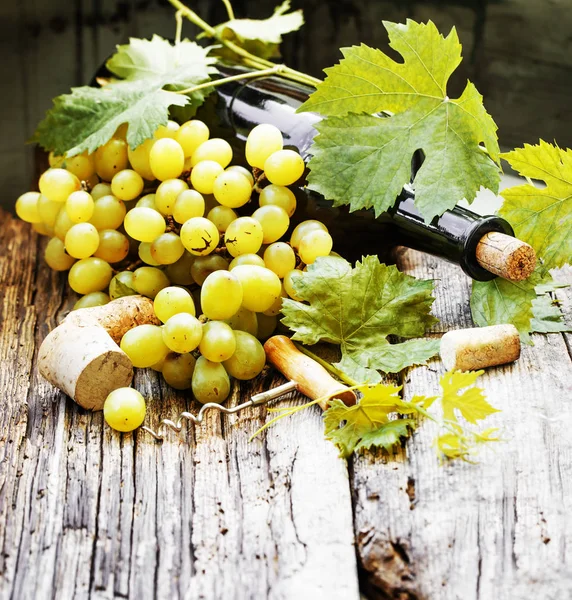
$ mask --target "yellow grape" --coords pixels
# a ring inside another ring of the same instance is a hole
[[[252,335],[256,336],[258,331],[257,314],[243,307],[241,307],[236,313],[229,318],[224,320],[234,331],[244,331]]]
[[[81,182],[73,173],[61,168],[51,168],[44,172],[39,179],[39,188],[42,195],[46,197],[51,201],[61,203],[65,202],[70,194],[81,189]]]
[[[178,285],[190,285],[194,282],[191,273],[191,268],[195,260],[195,257],[185,250],[185,251],[181,258],[176,263],[165,266],[165,273],[171,282]]]
[[[54,226],[54,234],[63,241],[66,235],[69,230],[74,224],[70,219],[64,206],[60,205],[60,210],[56,219]]]
[[[43,223],[52,228],[54,227],[58,215],[61,209],[62,204],[49,200],[44,194],[39,196],[37,206],[39,215]]]
[[[80,223],[89,221],[93,215],[95,205],[93,197],[87,191],[77,191],[70,194],[66,201],[66,211],[70,220],[74,223]]]
[[[319,229],[327,232],[328,231],[325,225],[319,221],[315,220],[307,220],[298,224],[293,231],[290,239],[290,243],[293,248],[298,249],[302,238],[311,231],[317,230]]]
[[[88,181],[96,174],[95,161],[94,155],[88,154],[87,151],[70,158],[65,158],[65,166],[66,170],[72,173],[81,181]]]
[[[259,199],[259,206],[273,205],[281,207],[285,210],[289,217],[292,217],[296,209],[297,203],[294,193],[288,187],[272,184],[267,186],[260,192]]]
[[[279,206],[273,205],[267,205],[259,208],[252,214],[252,218],[256,219],[262,226],[263,234],[263,244],[270,244],[277,241],[285,234],[289,227],[290,220],[285,210]]]
[[[201,217],[204,215],[205,207],[205,201],[203,196],[197,190],[185,189],[180,192],[175,201],[172,214],[175,221],[182,224],[189,219],[195,217]]]
[[[211,138],[198,146],[191,156],[191,167],[194,168],[200,161],[214,161],[220,164],[222,168],[228,167],[232,159],[233,153],[232,149],[229,143],[221,138]]]
[[[150,248],[151,255],[158,263],[163,265],[172,264],[181,258],[185,250],[179,236],[173,232],[167,232],[162,234],[153,241]]]
[[[185,160],[183,149],[176,140],[167,137],[156,140],[151,148],[149,156],[149,161],[151,170],[154,176],[161,181],[169,179],[176,179],[182,174]]]
[[[218,245],[219,239],[219,233],[214,223],[203,217],[195,217],[186,221],[181,228],[180,235],[181,240],[185,248],[192,254],[196,256],[203,256],[209,254],[215,250]]]
[[[109,264],[105,261],[101,259],[93,257],[78,260],[71,268],[68,275],[68,282],[71,288],[76,292],[83,295],[98,291],[102,291],[108,287],[112,276],[112,270]]]
[[[144,421],[146,410],[144,398],[138,391],[131,388],[117,388],[109,394],[104,404],[103,411],[105,420],[108,425],[115,430],[122,432],[128,432],[132,431],[141,425]]]
[[[63,167],[65,160],[65,156],[57,155],[55,155],[53,151],[50,151],[48,157],[48,162],[50,167],[54,168],[58,168]]]
[[[164,323],[171,317],[180,313],[188,313],[196,317],[196,311],[193,299],[191,295],[188,291],[181,287],[169,286],[159,291],[154,300],[154,310],[155,314],[160,321]]]
[[[329,233],[321,230],[315,230],[305,234],[300,243],[299,250],[300,259],[306,264],[311,264],[319,257],[328,256],[332,250],[333,244],[333,240]]]
[[[135,205],[135,207],[141,207],[150,208],[154,210],[158,210],[155,203],[155,193],[150,193],[143,196],[139,199]]]
[[[217,177],[222,173],[224,169],[218,162],[210,160],[205,160],[196,164],[191,171],[190,180],[193,187],[195,189],[202,194],[213,194],[214,184]]]
[[[227,399],[230,392],[230,381],[227,372],[221,363],[213,362],[208,360],[201,355],[197,360],[192,379],[192,389],[194,397],[200,402],[204,404],[209,403],[220,403]]]
[[[135,270],[133,274],[133,289],[140,294],[153,299],[159,291],[169,286],[170,282],[166,275],[159,268],[148,266],[144,266]]]
[[[169,318],[165,323],[162,329],[163,340],[170,350],[181,354],[193,351],[198,347],[202,337],[202,324],[196,317],[188,313],[178,313]]]
[[[188,184],[184,181],[180,179],[166,179],[158,187],[155,193],[155,208],[164,215],[172,215],[173,213],[175,203],[180,193],[188,189]]]
[[[53,229],[43,222],[38,222],[40,223],[32,223],[32,229],[38,233],[39,234],[45,236],[53,236]]]
[[[231,327],[227,324],[220,321],[210,321],[203,326],[203,333],[199,348],[201,355],[213,362],[221,362],[227,360],[234,354],[236,347],[236,341],[234,333]]]
[[[235,331],[236,347],[235,351],[230,359],[224,361],[223,365],[228,374],[240,380],[248,380],[254,378],[261,372],[265,365],[266,361],[266,357],[264,349],[262,345],[256,337],[244,331]]]
[[[108,230],[102,230],[98,232],[99,238],[99,245],[94,255],[94,256],[102,259],[109,263],[114,263],[119,262],[128,256],[130,246],[128,238],[122,233],[116,230],[110,229]]]
[[[158,127],[153,136],[155,140],[163,138],[167,138],[176,139],[177,134],[180,127],[179,124],[172,120],[168,120],[166,125],[162,125]]]
[[[258,252],[262,244],[264,235],[261,224],[255,219],[251,217],[239,217],[229,225],[225,233],[224,241],[228,251],[234,258],[243,254],[249,254]]]
[[[162,328],[158,326],[150,324],[143,324],[135,327],[127,331],[123,336],[120,343],[120,347],[128,356],[135,367],[140,368],[148,368],[162,360],[168,355],[169,351],[163,340]]]
[[[265,262],[263,258],[257,254],[253,253],[246,253],[248,254],[243,254],[236,257],[232,260],[227,270],[231,270],[238,266],[243,265],[255,265],[265,267]]]
[[[290,298],[297,301],[303,301],[303,298],[298,295],[295,290],[293,281],[298,277],[303,275],[302,271],[298,269],[294,269],[286,274],[284,278],[283,283],[284,289]]]
[[[250,132],[247,138],[245,151],[247,161],[251,166],[263,169],[267,158],[276,151],[282,150],[283,146],[283,141],[282,134],[278,128],[270,124],[261,124],[254,127]]]
[[[190,157],[201,144],[209,139],[210,134],[209,129],[205,123],[199,120],[190,120],[182,125],[176,132],[175,138],[179,143],[183,149],[186,158]]]
[[[215,206],[207,213],[207,218],[215,224],[220,233],[224,233],[232,222],[238,218],[237,213],[233,209],[226,206]]]
[[[41,223],[42,219],[39,212],[38,203],[41,194],[37,192],[28,192],[23,194],[17,199],[15,207],[16,212],[19,218],[26,222],[33,223]]]
[[[128,212],[125,216],[124,223],[125,230],[129,236],[138,241],[145,242],[151,242],[165,231],[166,226],[164,217],[157,211],[150,208],[140,207],[135,207]]]
[[[191,275],[195,283],[202,286],[207,277],[212,273],[219,270],[228,270],[229,264],[225,258],[216,254],[211,254],[209,255],[196,257],[191,267]]]
[[[76,310],[82,308],[87,308],[104,305],[110,302],[110,297],[106,293],[99,291],[101,292],[93,292],[85,295],[80,298],[74,305],[72,310]]]
[[[231,165],[226,168],[225,171],[237,172],[245,176],[250,183],[251,187],[254,186],[254,178],[252,173],[246,168],[240,165]]]
[[[266,313],[257,313],[258,328],[257,339],[263,341],[270,337],[274,332],[278,323],[278,318],[277,314],[270,315]]]
[[[265,266],[278,275],[279,279],[283,279],[287,273],[294,269],[296,265],[296,258],[295,253],[291,246],[284,242],[277,242],[269,245],[264,252],[263,261]]]
[[[126,207],[123,201],[112,195],[108,195],[98,198],[94,203],[94,210],[89,222],[95,226],[98,230],[109,229],[116,229],[121,226],[126,215]]]
[[[111,189],[111,184],[106,182],[100,182],[93,187],[91,191],[91,195],[94,201],[104,196],[112,194]]]
[[[254,265],[241,265],[234,268],[230,274],[236,277],[242,286],[243,294],[242,306],[254,312],[262,312],[269,309],[280,295],[282,287],[280,280],[276,274],[267,268]]]
[[[252,186],[247,178],[243,174],[236,171],[230,171],[226,170],[219,174],[215,180],[213,186],[213,193],[216,199],[221,205],[233,208],[237,208],[247,203],[251,197],[252,191]]]
[[[138,247],[138,255],[141,260],[147,265],[152,266],[160,266],[160,263],[152,256],[151,251],[151,242],[141,242]]]
[[[76,261],[73,257],[66,253],[63,241],[56,237],[53,237],[47,244],[44,255],[46,262],[50,268],[56,271],[68,271]]]
[[[125,169],[128,167],[128,148],[127,144],[123,139],[111,138],[107,143],[97,149],[95,153],[95,165],[97,174],[101,179],[110,182],[116,173]]]
[[[154,141],[153,139],[146,139],[143,143],[133,150],[128,147],[128,158],[132,168],[142,177],[148,181],[152,181],[156,179],[151,169],[149,159],[150,151],[153,145]]]
[[[135,171],[130,169],[125,169],[115,174],[111,182],[112,195],[123,201],[128,201],[136,199],[140,195],[143,190],[144,184],[142,176]]]
[[[196,360],[191,353],[181,354],[171,353],[166,357],[161,366],[161,372],[167,384],[176,389],[181,390],[190,389],[192,384],[192,379],[196,363]]]
[[[243,293],[242,286],[238,278],[234,274],[224,270],[217,270],[208,275],[201,288],[201,305],[203,312],[207,318],[214,320],[222,320],[231,318],[239,309],[243,301]]]
[[[303,175],[305,167],[304,159],[295,151],[286,149],[275,152],[266,159],[264,166],[264,171],[268,180],[273,184],[285,186],[293,184]]]
[[[99,244],[99,235],[97,230],[91,223],[79,223],[72,226],[67,232],[65,236],[65,247],[68,254],[73,257],[79,259],[83,259],[93,255],[98,248]]]

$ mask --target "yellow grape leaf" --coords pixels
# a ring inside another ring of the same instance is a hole
[[[485,371],[481,370],[472,372],[450,371],[444,374],[440,379],[440,384],[443,391],[442,400],[443,414],[445,419],[451,421],[458,421],[454,410],[458,410],[467,421],[474,424],[479,420],[483,419],[492,414],[500,411],[491,406],[486,400],[482,389],[473,387],[477,378]]]

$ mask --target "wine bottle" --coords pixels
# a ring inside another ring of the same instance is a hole
[[[485,281],[498,276],[513,280],[520,280],[529,276],[535,265],[535,251],[528,245],[515,238],[513,229],[507,221],[497,216],[481,216],[459,205],[427,223],[416,208],[413,185],[405,186],[392,208],[376,218],[372,209],[349,212],[348,206],[334,207],[332,202],[305,188],[300,188],[297,193],[298,207],[292,223],[307,219],[318,219],[326,224],[334,240],[334,246],[347,260],[356,260],[367,254],[376,254],[383,258],[387,257],[389,248],[398,244],[433,254],[459,264],[465,273],[476,280]],[[297,109],[314,89],[276,76],[266,77],[228,82],[217,87],[215,110],[217,118],[215,133],[228,139],[230,135],[240,142],[234,149],[244,151],[244,142],[250,130],[257,124],[268,123],[275,125],[282,132],[286,147],[295,147],[306,160],[310,159],[312,141],[316,132],[314,125],[321,118],[317,114],[308,112],[296,113]],[[232,65],[218,65],[222,76],[236,75],[249,69]],[[418,151],[412,160],[412,181],[422,161],[422,156]],[[207,105],[203,110],[205,120],[212,124],[212,106]]]

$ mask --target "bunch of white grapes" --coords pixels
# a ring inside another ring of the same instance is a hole
[[[125,142],[125,127],[120,128],[112,139],[91,154],[84,153],[70,158],[50,155],[50,168],[39,178],[39,192],[27,192],[18,198],[15,209],[20,218],[31,223],[37,232],[51,237],[45,249],[45,260],[53,270],[68,271],[69,287],[82,296],[73,308],[96,306],[129,294],[140,294],[154,299],[155,312],[163,326],[143,325],[130,330],[120,344],[136,367],[151,367],[162,372],[167,383],[178,389],[192,389],[195,398],[202,402],[223,402],[230,392],[230,376],[243,381],[258,376],[266,361],[262,341],[271,335],[276,327],[283,297],[297,298],[291,281],[310,263],[331,253],[333,241],[325,225],[316,220],[303,221],[291,231],[290,220],[296,208],[296,197],[288,187],[302,178],[306,164],[297,152],[284,148],[281,131],[266,123],[253,128],[246,141],[246,159],[265,187],[253,194],[255,182],[251,168],[232,164],[233,150],[227,140],[212,137],[206,124],[196,119],[180,125],[171,121],[133,151]]]

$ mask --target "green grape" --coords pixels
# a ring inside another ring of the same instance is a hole
[[[109,263],[116,263],[122,261],[129,254],[129,240],[124,234],[116,230],[111,229],[107,230],[98,231],[99,241],[99,246],[93,255],[104,260]]]
[[[94,201],[104,196],[112,195],[110,183],[102,182],[97,184],[92,188],[91,193],[92,198]]]
[[[151,170],[156,179],[163,181],[170,179],[176,179],[182,174],[184,165],[184,155],[183,150],[178,142],[170,138],[162,138],[155,141],[150,151],[149,160]]]
[[[50,227],[46,224],[42,222],[38,222],[40,223],[32,223],[32,229],[38,233],[39,234],[45,236],[52,236],[54,235],[53,228]]]
[[[262,257],[257,254],[251,253],[247,253],[249,254],[244,254],[237,257],[232,260],[228,268],[231,272],[235,267],[242,265],[255,265],[265,267],[265,263]]]
[[[159,262],[155,260],[151,253],[151,243],[147,242],[141,242],[138,247],[137,253],[140,259],[147,265],[156,267],[157,266],[161,266]]]
[[[69,195],[65,205],[68,216],[73,223],[83,223],[89,221],[93,215],[95,205],[93,197],[87,191],[76,191]]]
[[[95,163],[95,159],[94,155],[88,154],[87,151],[70,158],[65,157],[65,166],[66,170],[72,173],[81,181],[86,181],[93,177],[96,173]]]
[[[292,150],[280,150],[270,155],[266,160],[264,166],[264,171],[267,178],[272,184],[287,186],[293,184],[303,175],[305,167],[304,161],[298,153]]]
[[[258,331],[257,338],[262,341],[264,341],[270,337],[274,332],[277,326],[278,320],[276,315],[268,315],[264,313],[257,313],[258,327]]]
[[[147,181],[152,181],[156,179],[151,169],[149,159],[150,151],[153,145],[154,141],[153,139],[146,139],[143,143],[133,150],[128,147],[128,158],[132,168],[134,170]]]
[[[261,124],[254,127],[250,132],[247,138],[245,151],[247,162],[252,166],[264,169],[265,162],[269,156],[283,148],[283,141],[282,134],[278,128],[270,124]]]
[[[197,360],[192,379],[192,389],[194,397],[203,404],[212,403],[220,404],[227,398],[230,392],[230,381],[227,372],[221,363],[214,362],[210,361],[201,355]]]
[[[244,331],[252,335],[256,336],[258,331],[257,314],[243,307],[241,307],[237,312],[228,319],[223,320],[235,331]]]
[[[60,155],[55,155],[53,151],[50,151],[48,155],[48,162],[50,167],[55,168],[59,168],[63,167],[65,161],[65,157]]]
[[[207,213],[207,218],[214,223],[220,233],[225,233],[231,222],[238,218],[237,214],[233,209],[226,206],[215,206]]]
[[[135,207],[126,214],[124,221],[124,227],[128,235],[137,241],[146,242],[151,242],[164,232],[166,227],[164,217],[157,211],[150,208],[140,207]]]
[[[112,429],[122,432],[130,432],[139,427],[143,423],[146,412],[145,399],[136,389],[126,387],[116,389],[109,394],[106,399],[103,408],[104,418],[106,422]]]
[[[261,372],[265,365],[266,361],[266,357],[264,349],[259,340],[251,334],[241,331],[235,331],[236,347],[235,351],[231,358],[223,362],[224,367],[229,375],[240,380],[248,380],[254,378]]]
[[[209,139],[210,132],[208,126],[203,122],[199,120],[191,120],[181,125],[181,126],[176,132],[175,138],[179,143],[183,149],[186,158],[190,157],[201,144]]]
[[[129,271],[121,271],[115,275],[110,282],[109,287],[109,295],[112,300],[122,297],[137,294],[133,286],[133,272]]]
[[[126,214],[126,208],[124,202],[112,195],[109,195],[98,198],[94,203],[94,211],[92,216],[89,221],[93,225],[99,230],[108,229],[116,229],[121,226]]]
[[[220,204],[232,208],[237,208],[242,206],[248,202],[252,193],[252,186],[247,178],[242,174],[236,171],[227,170],[220,173],[215,180],[213,186],[213,195]]]
[[[112,277],[112,270],[109,264],[100,258],[90,257],[76,261],[71,268],[68,275],[68,282],[73,291],[83,295],[98,291],[102,291],[107,288]]]
[[[182,285],[191,285],[194,281],[192,277],[191,270],[192,264],[194,263],[195,257],[185,250],[185,251],[181,258],[176,263],[165,266],[165,273],[173,284]]]
[[[298,224],[293,231],[290,240],[290,244],[294,249],[298,249],[302,238],[311,231],[317,230],[319,229],[327,232],[328,231],[325,225],[319,221],[315,220],[307,220]]]
[[[142,176],[135,171],[130,169],[124,169],[124,170],[117,172],[113,177],[111,182],[112,194],[117,198],[124,201],[128,201],[136,199],[140,195],[143,190],[144,184]]]
[[[163,367],[167,357],[165,357],[165,358],[150,366],[152,367],[149,368],[153,369],[153,370],[161,373],[163,369]]]
[[[232,171],[240,173],[246,177],[250,183],[251,187],[255,186],[254,185],[254,179],[253,175],[250,170],[240,165],[231,165],[226,168],[225,171]]]
[[[274,303],[266,310],[261,313],[257,313],[257,317],[259,314],[263,314],[267,316],[276,316],[281,312],[282,308],[282,299],[289,297],[283,285],[282,286],[280,294],[276,299]]]
[[[173,213],[174,206],[179,194],[185,190],[188,190],[188,184],[184,181],[180,179],[167,179],[162,182],[157,189],[155,195],[155,201],[156,209],[164,215],[172,215]]]
[[[261,206],[273,205],[278,206],[284,209],[288,215],[288,217],[292,217],[297,207],[297,202],[294,194],[288,187],[272,184],[267,186],[260,192],[259,199],[259,205]]]
[[[64,242],[66,235],[69,230],[74,224],[70,219],[64,206],[60,205],[60,210],[58,213],[54,226],[54,234]]]
[[[81,182],[73,173],[61,168],[51,168],[46,171],[40,176],[39,183],[40,192],[51,201],[61,203],[65,202],[70,194],[81,189]]]
[[[184,313],[180,312],[170,317],[165,323],[162,329],[163,340],[170,350],[181,354],[193,351],[198,347],[202,337],[202,324],[196,317],[189,313]]]
[[[233,274],[225,270],[218,270],[208,275],[202,286],[200,298],[202,310],[206,317],[212,320],[222,320],[227,319],[237,312],[241,305],[243,300],[243,294],[242,287],[237,277]]]
[[[16,213],[20,219],[26,222],[33,223],[41,223],[42,219],[39,212],[38,203],[41,195],[37,192],[28,192],[23,194],[17,199],[15,207]]]
[[[229,264],[225,258],[216,254],[212,254],[210,255],[197,257],[191,267],[191,275],[194,281],[200,286],[202,286],[207,277],[212,273],[219,270],[228,270]]]
[[[229,225],[225,233],[224,241],[228,251],[234,258],[243,254],[250,254],[258,252],[263,242],[263,230],[261,224],[255,219],[251,217],[240,217]]]
[[[167,232],[156,238],[151,244],[150,248],[151,256],[161,265],[172,264],[181,258],[185,250],[179,236],[173,232]]]
[[[107,143],[100,147],[95,152],[95,166],[97,175],[105,181],[110,182],[116,173],[125,169],[128,167],[128,146],[124,139],[111,138]]]
[[[295,268],[296,264],[296,258],[295,253],[291,246],[284,242],[276,242],[268,246],[264,253],[264,266],[277,274],[280,279],[283,279],[287,273]]]
[[[238,279],[242,287],[243,295],[242,306],[255,312],[263,312],[269,309],[280,295],[282,287],[280,280],[276,274],[270,270],[266,268],[254,265],[241,265],[236,267],[232,270],[232,274]]]
[[[285,210],[279,206],[271,205],[261,207],[254,211],[251,217],[260,222],[263,232],[263,244],[270,244],[280,239],[286,232],[289,226],[290,220]]]
[[[192,254],[196,256],[203,256],[209,254],[215,250],[218,245],[220,237],[218,230],[212,222],[203,217],[195,217],[186,221],[183,225],[180,232],[180,237],[184,247]]]
[[[188,220],[195,217],[203,217],[205,210],[205,201],[203,196],[198,191],[189,189],[185,189],[177,195],[172,211],[173,217],[176,222],[182,224]]]
[[[216,179],[223,171],[223,167],[218,162],[211,160],[203,160],[195,165],[192,169],[190,179],[193,188],[202,194],[213,194],[214,184]]]
[[[57,217],[61,209],[61,203],[53,202],[46,197],[47,196],[40,195],[37,206],[39,215],[43,223],[44,223],[49,227],[54,228]]]
[[[180,127],[179,124],[172,120],[168,120],[166,125],[162,125],[157,128],[153,136],[155,140],[166,138],[176,139],[177,133]]]
[[[68,271],[76,261],[75,259],[66,253],[63,241],[56,237],[53,237],[47,244],[44,255],[46,262],[50,268],[56,271]]]
[[[78,259],[83,259],[93,255],[99,247],[99,235],[97,229],[89,223],[79,223],[73,225],[67,232],[65,236],[65,244],[66,252],[71,256]]]
[[[145,368],[150,367],[165,358],[170,351],[163,341],[163,336],[162,327],[149,324],[143,324],[135,327],[127,331],[123,336],[120,343],[120,347],[129,357],[134,367],[141,368]]]
[[[176,389],[181,390],[190,389],[192,384],[192,379],[196,363],[196,359],[190,353],[184,354],[169,354],[163,362],[161,370],[163,376],[168,385]]]
[[[233,355],[236,348],[236,341],[234,333],[231,327],[227,324],[220,321],[210,321],[203,326],[203,335],[199,347],[200,353],[207,359],[213,362],[221,362],[228,359]]]
[[[87,308],[105,305],[110,302],[110,298],[105,292],[100,291],[98,292],[93,292],[89,294],[82,296],[74,305],[73,310],[75,310],[83,308]]]
[[[165,274],[159,268],[148,266],[138,268],[134,271],[133,282],[133,288],[138,293],[153,299],[159,291],[166,287],[170,284],[169,280]]]
[[[332,250],[333,244],[332,238],[328,232],[320,230],[315,230],[305,234],[300,243],[299,250],[300,259],[306,264],[311,264],[319,257],[328,256]]]
[[[200,161],[215,161],[223,168],[227,167],[230,163],[232,159],[233,153],[231,146],[227,141],[220,138],[212,138],[199,145],[193,153],[191,157],[191,167],[195,168]]]
[[[286,292],[291,299],[302,302],[304,300],[296,292],[294,288],[293,281],[304,273],[298,269],[294,269],[286,274],[283,281],[283,285]]]
[[[139,199],[135,205],[135,207],[141,207],[148,208],[158,211],[155,202],[155,193],[151,193],[143,196]]]
[[[196,316],[196,311],[193,299],[191,295],[188,291],[180,287],[170,286],[161,290],[156,296],[154,302],[154,312],[161,322],[165,323],[168,319],[176,314],[183,313],[187,313]]]

